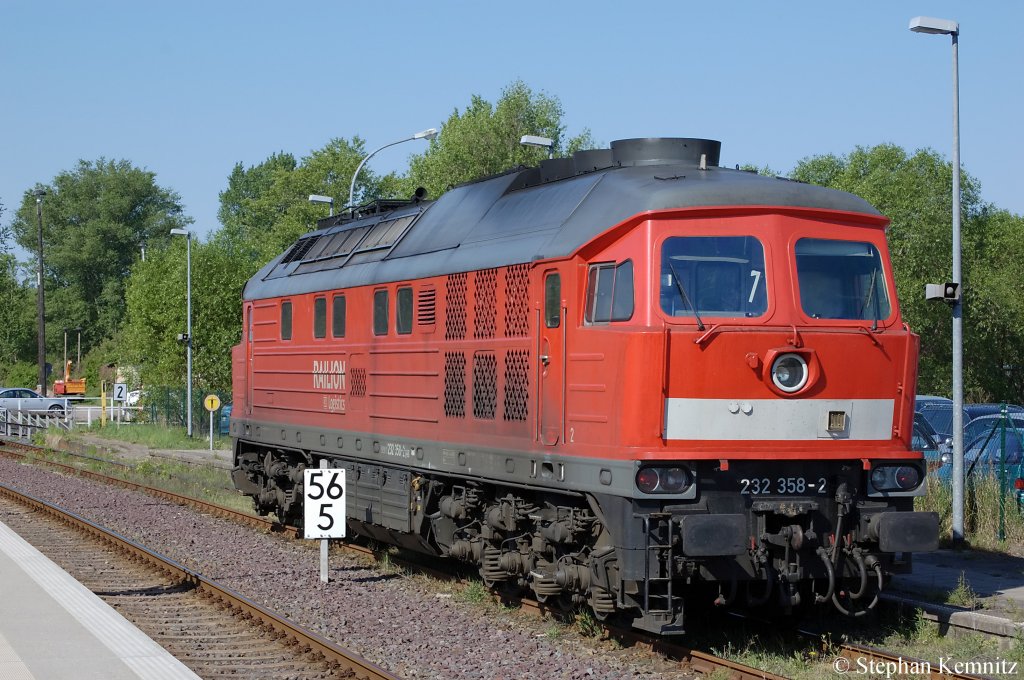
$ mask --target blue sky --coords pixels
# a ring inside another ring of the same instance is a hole
[[[636,136],[709,137],[723,141],[722,164],[750,163],[785,172],[807,156],[890,142],[912,149],[930,146],[949,158],[951,146],[951,50],[949,37],[911,34],[907,23],[918,14],[960,21],[961,155],[965,169],[981,181],[984,200],[1024,215],[1021,177],[1024,49],[1024,2],[749,2],[635,1],[396,2],[181,0],[171,3],[0,0],[0,73],[5,100],[0,110],[0,202],[7,208],[6,223],[25,190],[75,166],[78,159],[123,158],[156,173],[158,183],[178,192],[200,236],[217,228],[218,195],[235,163],[256,164],[278,150],[303,156],[335,137],[362,136],[370,149],[441,123],[476,93],[494,102],[515,78],[562,100],[569,135],[588,127],[600,143]],[[374,171],[404,170],[409,154],[424,148],[414,141],[382,152],[370,162]]]

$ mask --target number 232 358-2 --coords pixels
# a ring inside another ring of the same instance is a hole
[[[773,479],[767,477],[743,478],[739,480],[741,486],[740,493],[748,495],[769,495],[812,494],[823,495],[827,493],[827,482],[824,476],[815,480],[802,477],[780,477]]]

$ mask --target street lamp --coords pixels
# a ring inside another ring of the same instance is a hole
[[[962,294],[952,300],[952,389],[953,409],[952,538],[955,544],[964,539],[964,483],[962,354],[963,350],[962,325]],[[919,16],[911,19],[909,27],[912,32],[952,36],[953,100],[952,201],[952,283],[959,288],[962,284],[961,267],[961,208],[958,73],[958,43],[959,27],[956,21]]]
[[[187,268],[187,330],[185,335],[178,337],[186,344],[187,356],[187,435],[191,438],[193,434],[192,421],[192,348],[193,344],[192,337],[191,287],[191,259],[190,255],[191,245],[191,232],[184,229],[176,228],[169,231],[171,235],[185,236],[187,244],[186,264]]]
[[[549,159],[553,158],[553,151],[554,139],[533,135],[522,135],[520,142],[521,145],[548,148]]]
[[[379,152],[384,149],[404,142],[422,139],[431,140],[437,137],[438,132],[434,127],[417,133],[409,137],[381,146],[363,158],[353,174],[350,185],[349,207],[354,210],[354,189],[357,177],[361,169],[370,158]]]
[[[325,203],[329,204],[329,216],[333,216],[333,207],[334,201],[333,197],[318,195],[309,195],[308,201],[312,203]]]
[[[46,365],[45,342],[45,310],[44,287],[43,242],[43,228],[41,208],[43,197],[48,193],[43,189],[36,189],[31,193],[36,197],[38,230],[38,263],[37,286],[38,339],[37,350],[38,370],[40,393],[46,396]]]

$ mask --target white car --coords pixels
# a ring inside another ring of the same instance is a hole
[[[57,415],[63,416],[68,409],[67,398],[50,398],[41,396],[33,390],[22,388],[0,388],[0,407],[12,412],[20,411],[29,413]]]

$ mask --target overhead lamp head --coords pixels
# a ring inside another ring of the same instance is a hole
[[[939,34],[958,35],[958,23],[954,21],[945,19],[921,16],[911,18],[909,29],[914,32],[930,34]]]
[[[311,194],[308,198],[308,202],[319,203],[324,203],[333,204],[334,200],[333,197]]]
[[[44,189],[37,189],[32,192],[32,196],[33,195],[37,197],[41,197],[47,195],[47,191]]]
[[[434,128],[429,128],[429,129],[418,132],[413,135],[413,139],[421,139],[432,140],[438,136],[438,131]]]
[[[520,140],[520,144],[530,146],[541,147],[551,149],[554,143],[552,139],[535,135],[523,135]]]
[[[190,232],[187,230],[179,228],[175,228],[170,230],[170,235],[190,236]]]

